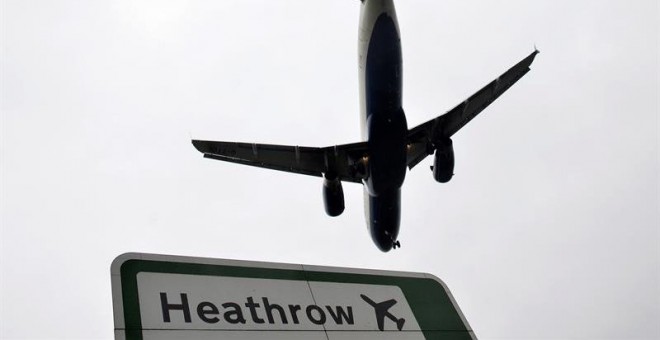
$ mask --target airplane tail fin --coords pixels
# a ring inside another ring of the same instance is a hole
[[[398,330],[401,331],[403,327],[403,326],[405,323],[405,319],[403,318],[399,319],[398,319],[396,323],[397,325]]]

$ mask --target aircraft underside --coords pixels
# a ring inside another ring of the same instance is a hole
[[[362,0],[358,44],[358,63],[360,87],[360,109],[363,141],[355,143],[320,148],[297,146],[193,140],[193,145],[207,158],[319,177],[323,177],[323,199],[326,213],[331,216],[339,216],[344,210],[343,181],[364,184],[365,216],[371,238],[378,248],[385,252],[400,245],[397,239],[399,234],[401,215],[401,189],[407,170],[412,169],[429,155],[435,154],[432,167],[433,177],[437,182],[444,183],[452,179],[454,166],[454,155],[451,137],[529,71],[529,67],[539,51],[535,51],[464,101],[446,113],[408,130],[406,118],[402,105],[402,56],[399,30],[393,0]]]
[[[368,40],[368,44],[361,45],[359,53],[366,56],[364,67],[360,68],[363,90],[359,92],[364,94],[363,106],[367,140],[369,151],[369,161],[368,176],[364,182],[366,195],[365,216],[372,240],[380,250],[387,251],[399,245],[397,239],[399,232],[401,209],[400,205],[401,189],[407,169],[406,154],[407,122],[402,107],[402,61],[400,39],[396,15],[392,3],[385,1],[378,2],[367,1],[362,4],[361,33],[368,33],[359,40]]]

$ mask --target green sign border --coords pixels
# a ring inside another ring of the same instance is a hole
[[[330,272],[325,271],[246,267],[219,264],[190,263],[131,258],[121,263],[120,270],[121,292],[123,307],[125,334],[127,340],[142,340],[142,336],[137,275],[142,272],[213,276],[252,278],[261,278],[302,281],[348,283],[397,286],[401,289],[426,339],[474,339],[474,334],[463,320],[460,313],[443,284],[433,278],[396,276],[372,274]]]

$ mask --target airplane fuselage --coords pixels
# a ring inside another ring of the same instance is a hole
[[[358,48],[360,116],[362,140],[358,142],[324,147],[317,147],[201,140],[192,140],[193,146],[207,158],[323,178],[322,194],[325,211],[329,216],[338,216],[343,213],[345,206],[342,182],[363,183],[366,224],[372,239],[379,249],[386,252],[399,246],[398,237],[401,218],[401,188],[408,170],[413,168],[428,156],[435,154],[431,168],[434,181],[441,183],[449,182],[454,173],[454,154],[452,136],[461,129],[528,72],[535,57],[539,52],[535,51],[452,109],[439,116],[409,129],[402,105],[402,62],[401,39],[393,0],[361,0]]]
[[[370,234],[377,247],[383,251],[388,251],[394,246],[399,232],[401,205],[401,189],[406,173],[406,150],[407,124],[402,105],[402,62],[400,36],[393,0],[362,0],[359,34],[359,73],[362,137],[369,145],[369,157],[367,165],[367,177],[364,182],[365,217]]]

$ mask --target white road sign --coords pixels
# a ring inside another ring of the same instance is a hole
[[[130,253],[117,257],[111,267],[116,339],[410,339],[475,339],[474,334],[443,282],[430,274],[380,271],[255,262]]]

